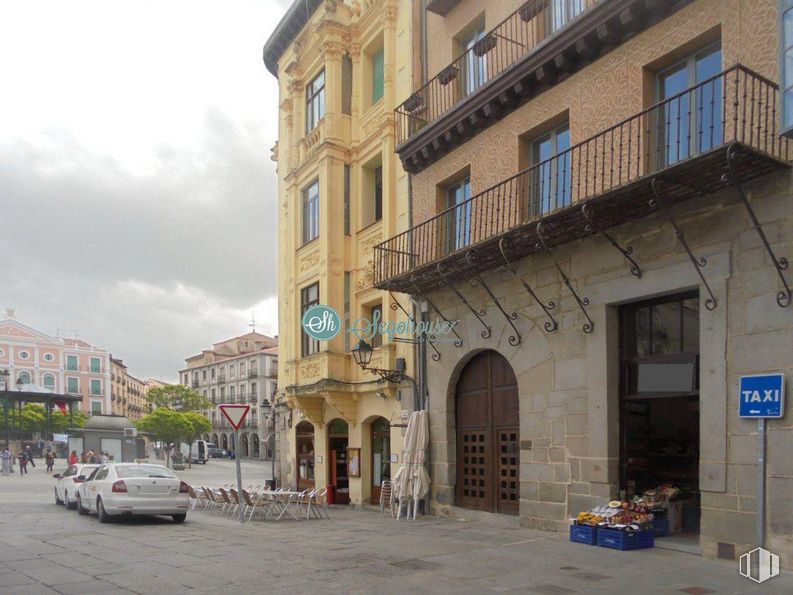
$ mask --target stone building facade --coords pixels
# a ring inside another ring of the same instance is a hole
[[[273,427],[271,415],[272,401],[277,389],[278,339],[254,332],[213,344],[212,348],[186,359],[186,368],[179,371],[180,383],[197,391],[210,401],[213,408],[204,412],[212,424],[212,432],[201,437],[225,450],[233,450],[240,456],[246,458],[269,459],[272,455]],[[220,404],[251,404],[251,409],[240,430],[240,447],[234,443],[234,429],[216,407]]]
[[[150,384],[145,380],[138,379],[130,374],[126,365],[122,360],[111,356],[111,372],[112,392],[111,396],[112,406],[112,414],[124,416],[135,422],[152,411],[152,406],[145,400]]]
[[[793,306],[789,306],[791,277],[778,264],[793,242],[790,163],[791,147],[779,134],[779,4],[776,0],[545,2],[432,1],[419,16],[426,35],[416,48],[431,79],[404,96],[396,111],[398,154],[412,178],[414,227],[374,247],[375,283],[423,301],[427,317],[459,321],[457,341],[437,341],[440,358],[427,360],[431,445],[432,506],[436,512],[465,516],[473,510],[514,514],[527,526],[564,531],[570,516],[620,495],[675,481],[690,494],[684,525],[696,548],[708,557],[734,558],[758,544],[758,423],[738,416],[739,380],[742,375],[792,372]],[[790,464],[793,431],[789,417],[768,421],[764,543],[789,565],[793,559],[793,469]]]
[[[408,300],[394,298],[373,286],[372,246],[409,225],[408,180],[395,154],[394,105],[411,90],[411,13],[409,3],[395,0],[294,1],[264,46],[265,67],[279,79],[279,139],[273,151],[279,178],[279,324],[281,357],[279,371],[280,481],[300,488],[335,486],[339,503],[359,504],[378,501],[380,487],[397,469],[392,453],[400,456],[402,411],[412,409],[413,389],[411,382],[385,382],[358,367],[349,353],[359,339],[347,332],[357,320],[403,321],[413,309]],[[333,307],[342,319],[342,332],[330,341],[313,341],[300,328],[305,309],[317,303]],[[373,349],[371,368],[394,369],[400,359],[406,362],[408,375],[415,375],[411,345],[367,335]]]

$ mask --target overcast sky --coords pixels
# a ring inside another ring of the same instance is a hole
[[[276,266],[276,173],[269,152],[277,137],[277,81],[262,65],[262,47],[290,0],[49,0],[14,0],[0,3],[0,262],[0,306],[15,307],[18,320],[48,333],[79,337],[124,359],[133,375],[174,380],[185,359],[218,341],[247,331],[252,311],[256,313],[257,331],[277,333]]]

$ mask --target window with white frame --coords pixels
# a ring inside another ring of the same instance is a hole
[[[79,389],[79,379],[75,377],[67,377],[67,393],[72,394],[79,394],[80,390]]]
[[[66,369],[70,371],[78,371],[78,357],[75,355],[67,355],[67,364]]]
[[[55,379],[54,375],[49,373],[45,373],[42,377],[42,383],[44,387],[53,390],[55,389]]]
[[[90,379],[90,395],[102,395],[102,385],[101,380],[97,379]]]

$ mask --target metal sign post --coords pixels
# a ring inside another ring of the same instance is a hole
[[[235,429],[235,460],[237,483],[237,489],[238,507],[240,514],[240,522],[244,524],[244,510],[243,503],[244,501],[242,491],[241,468],[241,463],[238,455],[239,445],[239,429]]]
[[[239,430],[243,423],[250,409],[250,405],[222,404],[218,406],[221,412],[231,424],[234,429],[234,453],[237,481],[237,492],[238,506],[240,514],[240,522],[244,523],[244,500],[242,491],[241,468],[241,463],[238,454],[240,444],[239,435]]]
[[[758,418],[759,447],[757,477],[757,545],[760,547],[765,547],[765,524],[766,476],[766,461],[767,447],[766,432],[767,422],[766,418]]]

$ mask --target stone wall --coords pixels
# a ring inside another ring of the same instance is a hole
[[[598,235],[554,248],[554,256],[579,292],[592,301],[587,311],[595,322],[593,334],[583,334],[584,317],[547,255],[530,256],[518,262],[518,270],[544,301],[553,300],[560,329],[552,334],[541,329],[546,317],[508,270],[492,270],[483,276],[507,311],[517,311],[521,344],[513,348],[508,340],[512,330],[482,289],[461,282],[458,287],[475,309],[487,305],[486,323],[492,327],[491,339],[480,338],[481,324],[450,291],[435,292],[431,297],[449,319],[459,318],[465,345],[440,344],[441,362],[428,361],[429,371],[433,504],[441,513],[453,512],[455,477],[454,389],[458,375],[470,357],[480,349],[494,349],[509,359],[518,381],[520,408],[520,522],[543,529],[564,530],[568,516],[616,495],[618,479],[618,304],[699,287],[701,305],[707,294],[668,222],[657,214],[613,230],[621,246],[632,246],[643,273],[641,280],[632,276],[622,255]],[[738,379],[741,374],[772,372],[793,373],[793,310],[780,308],[774,298],[782,285],[734,188],[726,186],[723,191],[678,205],[672,210],[696,255],[708,259],[703,272],[719,303],[713,312],[700,308],[700,486],[702,494],[701,545],[705,554],[715,558],[719,542],[733,545],[738,556],[755,541],[757,436],[755,423],[737,417]],[[793,562],[793,478],[793,415],[768,423],[768,548],[781,555],[783,566]],[[789,255],[793,238],[793,206],[790,199],[791,176],[787,170],[746,185],[750,199],[777,255]]]

